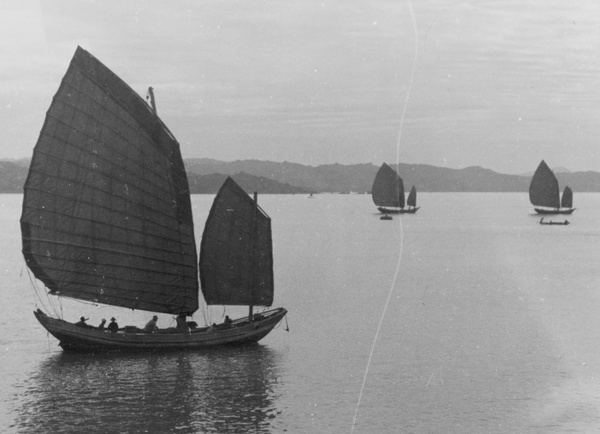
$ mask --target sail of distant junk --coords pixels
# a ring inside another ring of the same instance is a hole
[[[535,211],[539,214],[543,215],[558,214],[571,214],[575,209],[573,206],[573,192],[567,185],[563,191],[562,200],[560,197],[559,184],[557,178],[547,164],[542,160],[535,172],[530,183],[529,192],[530,201],[534,206]]]
[[[416,206],[416,189],[413,185],[405,202],[405,196],[403,180],[389,165],[383,163],[377,173],[372,186],[372,198],[379,211],[384,214],[391,213],[395,214],[414,213],[420,208]]]
[[[23,255],[30,270],[47,287],[49,294],[114,306],[171,314],[177,317],[177,326],[149,334],[130,326],[113,333],[90,327],[80,327],[39,310],[34,313],[39,322],[57,339],[64,350],[85,351],[137,351],[200,348],[219,345],[252,343],[264,338],[288,312],[282,307],[254,314],[253,306],[272,306],[274,290],[270,218],[249,195],[231,179],[227,179],[216,196],[204,230],[199,260],[196,248],[188,182],[178,142],[157,115],[153,99],[152,108],[124,82],[88,52],[78,47],[48,111],[36,145],[25,186],[21,220]],[[199,308],[199,274],[202,284],[201,289],[207,304],[249,305],[249,316],[211,327],[190,328],[186,319]]]

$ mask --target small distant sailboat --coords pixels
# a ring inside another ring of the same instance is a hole
[[[535,211],[539,214],[545,215],[554,214],[571,214],[575,209],[573,206],[573,194],[571,189],[566,185],[562,197],[560,201],[560,192],[557,178],[547,164],[542,160],[535,172],[530,183],[529,192],[530,201],[534,206]]]
[[[408,200],[405,202],[405,196],[403,180],[389,165],[383,163],[377,173],[372,186],[372,198],[379,211],[383,213],[401,214],[408,213],[415,213],[420,208],[416,206],[416,188],[413,186],[409,194]],[[408,207],[409,208],[405,208],[405,203]]]
[[[146,334],[132,325],[111,333],[95,327],[83,327],[37,310],[33,313],[43,327],[58,340],[63,350],[91,352],[188,350],[223,345],[254,343],[266,336],[286,315],[284,307],[253,314],[253,306],[271,306],[273,299],[272,247],[270,217],[229,177],[216,196],[204,229],[199,262],[197,254],[189,186],[178,142],[157,115],[152,93],[152,108],[123,81],[88,52],[78,47],[48,111],[33,156],[25,185],[21,221],[22,251],[28,267],[53,295],[107,305],[174,315],[177,326]],[[208,305],[249,305],[249,316],[200,329],[187,320],[199,307],[198,269],[204,298]]]

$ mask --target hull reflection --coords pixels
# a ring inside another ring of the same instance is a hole
[[[213,350],[201,353],[135,354],[117,357],[104,355],[58,354],[46,360],[25,384],[17,421],[17,429],[29,432],[158,432],[195,433],[200,432],[270,432],[277,410],[276,406],[277,394],[274,388],[277,384],[279,355],[270,349],[260,346]]]

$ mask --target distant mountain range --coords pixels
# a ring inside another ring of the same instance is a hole
[[[370,192],[373,180],[379,167],[373,164],[305,166],[297,163],[250,160],[227,162],[210,159],[185,159],[191,194],[211,194],[217,191],[227,176],[231,176],[248,192],[258,191],[263,194],[289,194]],[[531,175],[512,175],[502,174],[480,167],[470,167],[462,169],[451,169],[419,164],[390,165],[395,168],[403,179],[406,191],[414,184],[419,192],[528,192]],[[27,174],[29,160],[0,161],[0,193],[21,193]],[[583,172],[571,172],[561,167],[555,171],[561,187],[569,185],[574,192],[600,192],[600,173],[591,171]]]
[[[189,159],[185,161],[189,178],[214,174],[230,175],[236,178],[237,174],[243,173],[261,178],[265,178],[310,192],[336,192],[343,193],[356,192],[361,193],[370,192],[373,181],[379,167],[373,164],[304,166],[300,164],[286,162],[282,163],[254,160],[227,162],[209,159]],[[403,179],[406,191],[414,184],[419,192],[528,192],[531,175],[512,175],[502,174],[480,167],[470,167],[462,169],[453,169],[417,164],[400,164],[394,167]],[[569,172],[562,167],[556,174],[561,186],[568,185],[576,192],[600,192],[600,172]]]

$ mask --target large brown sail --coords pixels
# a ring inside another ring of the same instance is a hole
[[[200,272],[201,286],[207,305],[241,305],[272,306],[274,291],[271,222],[269,217],[234,180],[228,177],[215,198],[205,226],[200,249]]]
[[[29,267],[53,294],[112,305],[158,312],[192,314],[198,307],[197,258],[187,177],[177,141],[139,95],[88,52],[78,47],[49,109],[35,149],[25,187],[21,224],[24,256]]]
[[[384,162],[377,173],[372,186],[372,199],[376,206],[381,207],[394,207],[403,208],[405,205],[405,201],[403,181],[393,169]]]
[[[554,174],[544,161],[542,160],[535,172],[530,183],[529,193],[530,201],[534,206],[538,206],[554,208],[559,208],[559,190],[558,181]]]

